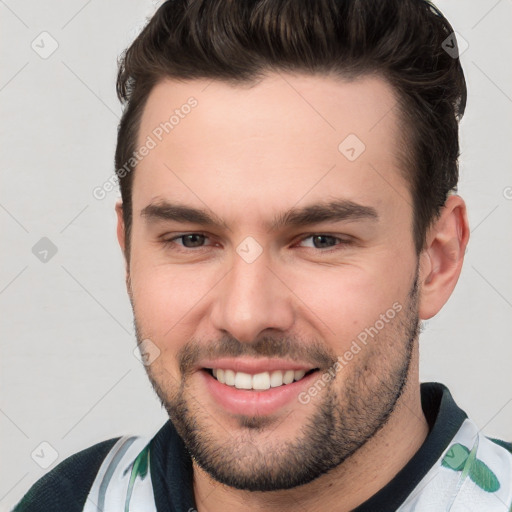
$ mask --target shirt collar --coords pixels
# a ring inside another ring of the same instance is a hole
[[[421,383],[421,396],[422,408],[429,426],[429,434],[417,452],[389,483],[365,502],[352,511],[354,512],[394,512],[400,506],[445,450],[467,416],[455,403],[447,387],[439,383]],[[151,474],[156,505],[158,511],[180,512],[184,510],[195,509],[192,459],[170,419],[159,431],[151,442]]]

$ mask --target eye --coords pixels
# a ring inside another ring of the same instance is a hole
[[[204,247],[205,241],[209,239],[207,236],[201,233],[186,233],[173,237],[169,239],[164,239],[163,243],[165,247],[175,246],[176,250],[182,250],[181,248],[189,249],[200,248]]]
[[[326,249],[340,245],[349,245],[352,241],[326,234],[314,234],[306,237],[300,240],[299,245],[302,244],[309,240],[311,241],[304,246],[307,247],[317,249]],[[330,252],[328,251],[322,251],[325,252]]]
[[[179,240],[182,240],[184,246],[188,248],[198,247],[202,246],[202,245],[206,239],[206,236],[202,234],[192,233],[193,234],[188,234],[178,237]]]

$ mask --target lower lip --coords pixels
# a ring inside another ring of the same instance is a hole
[[[260,391],[252,390],[242,390],[221,383],[211,375],[205,369],[200,372],[208,390],[218,404],[228,412],[239,415],[256,416],[260,416],[269,415],[276,412],[286,405],[294,402],[298,402],[298,396],[300,392],[307,388],[311,380],[314,379],[318,371],[315,371],[299,380],[292,383],[269,389]]]

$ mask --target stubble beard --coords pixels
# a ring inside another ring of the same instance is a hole
[[[154,372],[151,367],[145,367],[152,386],[194,461],[216,481],[237,489],[252,491],[272,491],[290,489],[310,482],[341,464],[384,427],[395,408],[408,380],[412,357],[419,330],[418,305],[418,279],[417,275],[402,311],[357,354],[354,358],[307,406],[314,409],[308,421],[300,428],[294,439],[283,440],[277,435],[279,424],[274,417],[258,416],[239,416],[236,433],[219,425],[220,421],[208,413],[190,388],[186,361],[195,360],[193,351],[180,354],[181,381],[177,382],[167,371]],[[281,347],[272,355],[281,357],[290,343],[281,343],[251,345],[251,350],[266,356],[273,351],[268,346]],[[234,356],[248,353],[245,345],[231,338],[228,345],[236,348]],[[145,339],[134,315],[138,343]],[[292,415],[280,421],[289,421]],[[325,357],[333,355],[325,352]]]

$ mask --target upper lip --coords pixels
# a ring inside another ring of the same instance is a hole
[[[238,372],[242,372],[250,374],[255,374],[262,373],[266,371],[272,372],[278,370],[302,370],[307,371],[317,368],[310,364],[281,359],[271,358],[244,358],[238,357],[232,358],[221,358],[201,361],[198,366],[201,369],[205,368],[212,369],[229,369]]]

